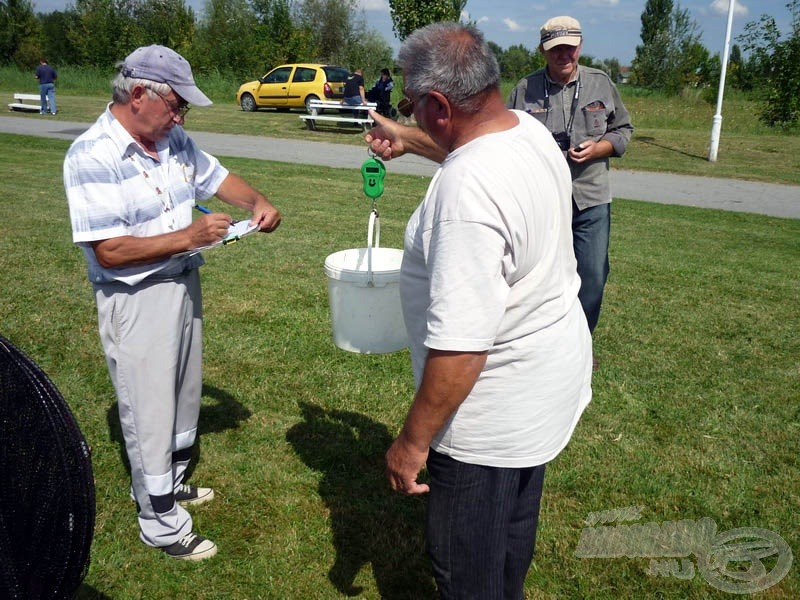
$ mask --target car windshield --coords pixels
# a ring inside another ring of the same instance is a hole
[[[332,82],[343,82],[347,80],[349,73],[347,69],[341,67],[333,66],[323,66],[322,68],[326,75],[327,81]]]

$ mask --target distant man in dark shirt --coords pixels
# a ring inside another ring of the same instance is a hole
[[[343,104],[353,106],[358,106],[367,103],[364,85],[363,70],[358,67],[353,74],[346,81],[343,92],[344,93]],[[357,116],[357,112],[353,110],[353,116]]]
[[[40,114],[45,114],[49,113],[55,115],[57,111],[55,99],[55,82],[57,78],[56,70],[49,64],[46,59],[42,58],[39,65],[35,71],[35,77],[39,80],[40,96]]]

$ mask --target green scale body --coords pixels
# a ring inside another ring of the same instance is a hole
[[[366,196],[374,200],[381,196],[384,191],[384,179],[386,172],[385,165],[378,159],[373,157],[366,160],[361,167],[361,171],[363,179],[363,189]]]

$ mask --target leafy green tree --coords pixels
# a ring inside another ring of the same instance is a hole
[[[285,63],[298,62],[309,56],[313,42],[311,32],[295,26],[289,0],[251,0],[251,5],[258,21],[258,36],[263,43],[261,58],[265,67],[265,71],[274,66]]]
[[[112,65],[121,60],[131,51],[138,46],[142,39],[142,32],[133,19],[134,0],[76,0],[75,11],[75,19],[70,24],[67,36],[74,49],[79,65],[90,65],[103,66]]]
[[[376,32],[366,30],[359,37],[357,43],[351,43],[347,48],[339,64],[352,70],[359,66],[364,69],[365,85],[368,90],[373,82],[377,79],[382,68],[392,68],[393,62],[392,50],[383,37]]]
[[[385,67],[393,67],[392,50],[380,35],[368,29],[358,10],[358,0],[206,0],[201,20],[196,23],[193,10],[187,7],[184,0],[75,0],[75,5],[62,12],[34,15],[30,0],[0,0],[0,64],[15,62],[22,68],[32,68],[43,55],[62,65],[87,65],[110,68],[138,46],[157,43],[172,47],[188,59],[196,72],[207,73],[215,72],[238,79],[263,74],[268,67],[287,62],[317,61],[332,62],[351,68],[361,66],[368,75]]]
[[[743,89],[742,80],[742,70],[744,59],[741,51],[741,47],[737,44],[733,44],[730,51],[727,69],[727,78],[731,86],[739,89]]]
[[[346,48],[352,45],[364,32],[365,26],[361,23],[356,23],[356,12],[358,5],[356,0],[303,0],[297,11],[299,25],[311,33],[316,60],[320,62],[327,62],[338,63],[343,62],[347,52]]]
[[[65,33],[74,29],[77,16],[73,10],[67,11],[57,11],[50,13],[37,15],[41,24],[42,34],[43,55],[49,60],[51,64],[75,65],[80,63],[76,50]]]
[[[170,46],[183,54],[191,46],[194,35],[195,16],[193,10],[187,7],[184,0],[76,0],[75,6],[64,11],[38,15],[42,30],[42,44],[48,56],[58,59],[63,64],[100,66],[104,67],[114,65],[138,46],[156,43]]]
[[[647,0],[644,11],[641,16],[641,45],[637,45],[632,67],[633,71],[633,83],[645,87],[658,88],[663,87],[668,56],[670,25],[673,4],[672,0]]]
[[[596,67],[606,72],[612,80],[616,83],[620,82],[621,78],[620,71],[620,64],[618,58],[613,58],[609,59],[605,59],[599,62]]]
[[[713,82],[718,83],[718,77],[713,77],[711,56],[708,50],[699,42],[688,43],[680,53],[675,56],[675,65],[667,90],[678,91],[686,86],[699,87],[708,85]]]
[[[191,45],[194,36],[195,18],[194,11],[186,6],[183,0],[141,0],[133,6],[133,18],[138,28],[143,32],[141,45],[158,44],[170,47],[183,55]]]
[[[540,53],[530,50],[523,45],[514,45],[505,50],[500,57],[499,62],[502,77],[513,81],[517,81],[545,65],[543,57]]]
[[[488,46],[495,56],[496,60],[500,63],[504,50],[496,43],[492,41],[487,40],[487,44]]]
[[[736,37],[741,42],[749,54],[742,64],[740,78],[742,89],[749,91],[762,84],[767,77],[771,58],[770,48],[775,47],[780,41],[780,32],[774,18],[763,14],[759,22],[750,22],[745,25],[744,33]]]
[[[671,14],[668,51],[668,62],[667,66],[669,70],[665,79],[665,89],[672,92],[677,92],[686,86],[697,86],[704,82],[700,76],[709,58],[709,52],[700,42],[700,35],[696,22],[692,19],[688,10],[676,6]]]
[[[648,0],[641,18],[642,24],[641,38],[643,43],[637,47],[633,65],[633,83],[647,88],[664,90],[675,93],[688,85],[697,85],[708,54],[700,44],[700,35],[695,21],[691,19],[689,11],[673,4],[672,0]]]
[[[399,39],[403,40],[415,30],[431,23],[443,21],[458,21],[468,0],[388,0],[393,24],[393,29]]]
[[[0,2],[0,63],[5,64],[13,63],[22,69],[28,69],[36,65],[43,52],[40,43],[41,26],[34,13],[32,3],[28,0],[9,0]]]
[[[264,50],[267,42],[258,36],[258,22],[255,14],[246,0],[206,0],[203,17],[196,27],[196,33],[192,46],[185,55],[195,69],[200,72],[217,71],[239,77],[252,77],[254,72],[262,75]]]
[[[765,123],[776,126],[785,125],[794,125],[800,122],[800,0],[792,0],[786,5],[791,15],[791,31],[788,38],[783,39],[773,16],[762,15],[760,21],[746,24],[743,34],[736,38],[744,43],[744,48],[751,53],[746,69],[752,81],[757,82],[765,98],[765,104],[760,116]]]
[[[602,69],[602,63],[597,61],[593,55],[586,54],[582,54],[579,58],[579,64],[583,65],[588,67]]]
[[[320,62],[336,64],[352,70],[362,67],[368,79],[373,73],[377,74],[380,69],[391,65],[392,51],[383,38],[375,32],[368,29],[363,16],[359,13],[357,0],[304,0],[298,8],[296,24],[311,35],[313,53],[308,57]]]

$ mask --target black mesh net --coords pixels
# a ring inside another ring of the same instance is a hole
[[[0,599],[70,598],[74,596],[87,571],[95,518],[95,493],[89,448],[69,408],[56,387],[35,363],[6,339],[0,335]]]

